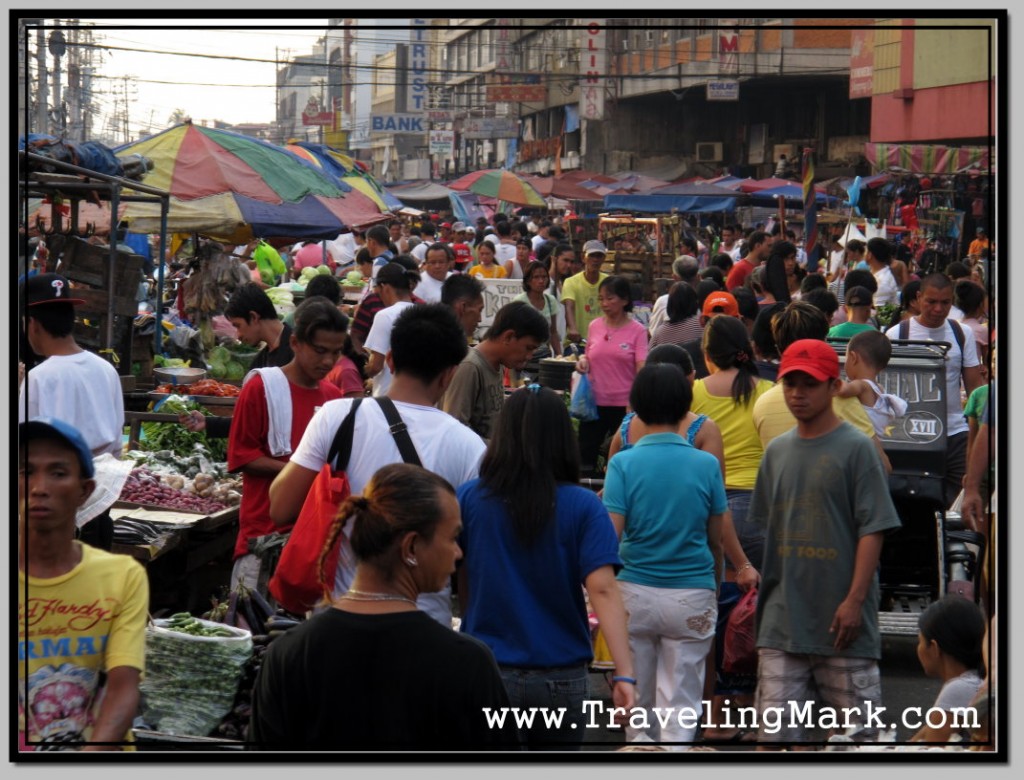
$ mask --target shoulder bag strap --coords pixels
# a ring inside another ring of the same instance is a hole
[[[909,330],[910,324],[909,319],[904,319],[899,323],[898,338],[900,340],[909,340]]]
[[[952,330],[956,341],[962,355],[963,355],[965,343],[965,334],[959,322],[949,318],[948,321]]]
[[[406,426],[392,400],[386,396],[380,396],[375,399],[383,412],[389,425],[389,430],[395,440],[404,462],[415,465],[422,465]]]
[[[362,398],[355,398],[348,414],[340,425],[328,452],[327,463],[332,463],[337,458],[337,463],[334,470],[339,472],[346,470],[351,451],[353,438],[356,413]]]

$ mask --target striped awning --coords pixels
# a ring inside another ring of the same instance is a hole
[[[953,147],[936,145],[873,143],[865,143],[865,157],[876,171],[897,168],[913,173],[924,174],[952,174],[968,169],[984,172],[990,171],[990,148],[986,146]]]

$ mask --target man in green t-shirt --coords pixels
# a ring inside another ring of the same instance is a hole
[[[757,609],[759,743],[776,743],[807,740],[807,727],[819,723],[823,713],[836,713],[832,726],[842,732],[855,727],[855,741],[875,741],[880,726],[881,688],[878,661],[882,654],[878,622],[879,590],[877,570],[885,532],[901,527],[882,462],[871,441],[835,414],[832,403],[841,385],[838,355],[830,345],[818,339],[794,341],[783,353],[779,373],[787,405],[798,426],[772,440],[765,451],[751,499],[748,520],[766,527],[766,544]],[[794,714],[808,710],[816,713],[813,724]]]
[[[601,267],[605,259],[607,251],[604,243],[592,239],[584,245],[585,266],[583,271],[565,280],[561,294],[561,300],[565,308],[567,339],[577,344],[586,337],[590,323],[601,314],[598,304],[598,286],[608,275],[601,272]]]

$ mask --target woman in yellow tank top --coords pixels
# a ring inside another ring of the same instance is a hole
[[[741,570],[751,566],[761,570],[764,550],[764,533],[761,528],[747,521],[750,499],[763,453],[763,448],[752,418],[753,405],[760,396],[772,387],[772,383],[759,377],[748,332],[741,320],[726,314],[717,314],[706,324],[702,348],[710,375],[694,382],[692,411],[696,414],[705,414],[717,424],[721,433],[724,451],[726,492],[733,525],[748,561],[740,562],[726,561],[725,577],[720,589],[718,605],[718,628],[715,645],[717,667],[721,670],[721,654],[724,643],[724,628],[729,614],[742,595],[735,581],[737,563]],[[718,673],[712,723],[722,724],[721,705],[727,697],[740,705],[750,704],[757,679]],[[725,736],[723,730],[712,728],[706,738]]]

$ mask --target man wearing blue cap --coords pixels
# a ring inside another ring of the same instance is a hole
[[[129,556],[111,554],[75,540],[76,512],[95,489],[93,455],[79,431],[63,420],[41,417],[19,424],[19,504],[18,585],[19,749],[53,749],[62,746],[94,750],[115,750],[131,738],[131,725],[139,706],[139,680],[144,667],[144,640],[149,597],[148,581],[143,567]]]
[[[23,315],[28,342],[33,351],[47,358],[30,370],[20,388],[19,407],[19,422],[41,416],[52,416],[74,424],[93,456],[109,453],[116,458],[120,457],[123,441],[124,415],[122,389],[118,373],[108,361],[78,345],[74,337],[75,307],[85,301],[76,297],[66,278],[54,273],[36,275],[26,280],[22,288]],[[82,540],[107,551],[112,546],[113,526],[108,512],[104,512],[82,527]]]

